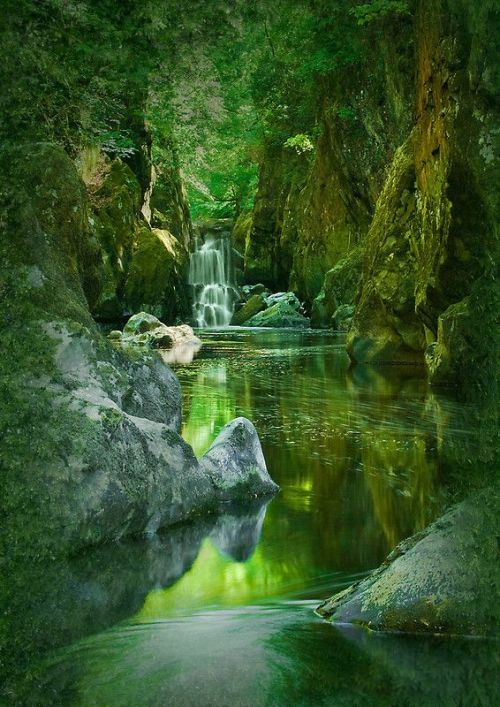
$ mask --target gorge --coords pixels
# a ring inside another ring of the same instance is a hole
[[[495,705],[500,694],[495,668],[498,654],[498,327],[500,9],[496,0],[300,0],[213,2],[81,0],[5,0],[1,36],[0,204],[0,420],[2,615],[0,700],[6,704],[153,705],[252,704]],[[197,345],[177,354],[175,333]]]

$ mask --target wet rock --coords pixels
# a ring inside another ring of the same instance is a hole
[[[169,349],[175,346],[190,344],[202,345],[200,341],[194,334],[192,328],[188,325],[181,325],[173,327],[169,327],[165,325],[152,315],[145,312],[141,312],[132,316],[125,325],[121,342],[125,345],[129,344],[161,349]]]
[[[246,326],[257,327],[284,328],[308,328],[310,325],[310,321],[291,306],[286,303],[280,302],[259,313],[246,322]]]
[[[285,304],[293,309],[298,312],[301,306],[301,303],[293,292],[280,292],[269,295],[265,299],[266,303],[269,308],[276,304]]]
[[[332,323],[335,330],[342,331],[347,331],[350,325],[355,309],[354,305],[343,304],[336,309],[332,318]]]
[[[277,491],[278,487],[272,480],[268,473],[260,442],[255,428],[251,422],[245,418],[241,417],[234,420],[224,427],[208,451],[200,461],[202,469],[207,473],[217,492],[223,498],[227,498],[230,491],[232,496],[240,500],[254,496],[259,496]]]
[[[237,326],[242,325],[258,313],[266,308],[266,303],[262,294],[253,294],[250,298],[232,317],[231,324]]]
[[[500,630],[500,611],[496,599],[500,590],[500,576],[497,569],[498,559],[497,534],[500,497],[497,487],[484,490],[453,508],[423,531],[400,544],[387,559],[384,564],[366,579],[329,599],[318,608],[318,613],[337,622],[362,624],[374,630],[479,635],[497,635]]]

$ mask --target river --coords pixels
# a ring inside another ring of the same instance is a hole
[[[313,613],[319,602],[375,569],[400,540],[424,528],[449,504],[453,471],[443,460],[443,449],[464,446],[471,431],[455,420],[467,420],[467,409],[430,391],[422,371],[417,368],[349,368],[342,337],[331,333],[231,329],[200,332],[205,346],[191,364],[174,366],[183,388],[184,436],[199,455],[206,450],[224,424],[240,414],[249,417],[258,429],[270,473],[281,488],[275,499],[243,509],[230,507],[222,514],[172,529],[155,538],[100,548],[74,560],[20,573],[10,612],[12,627],[10,674],[12,695],[24,695],[25,703],[115,706],[353,705],[489,705],[498,657],[496,642],[454,637],[427,637],[375,634],[356,627],[328,625]]]

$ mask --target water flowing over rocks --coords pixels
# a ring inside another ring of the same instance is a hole
[[[193,319],[198,327],[221,327],[229,325],[233,313],[235,301],[238,295],[235,285],[230,239],[226,237],[214,238],[210,232],[203,243],[191,254],[189,274],[189,283],[193,292]]]

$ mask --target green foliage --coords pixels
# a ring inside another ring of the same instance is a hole
[[[310,138],[307,134],[300,133],[286,140],[284,144],[285,147],[293,149],[300,155],[314,151],[314,145]]]
[[[410,10],[409,5],[407,0],[372,0],[372,2],[359,5],[351,9],[350,12],[360,26],[367,25],[375,21],[391,15],[395,16],[410,15]]]
[[[348,106],[343,106],[334,110],[337,117],[344,121],[353,121],[356,116],[354,109]]]

